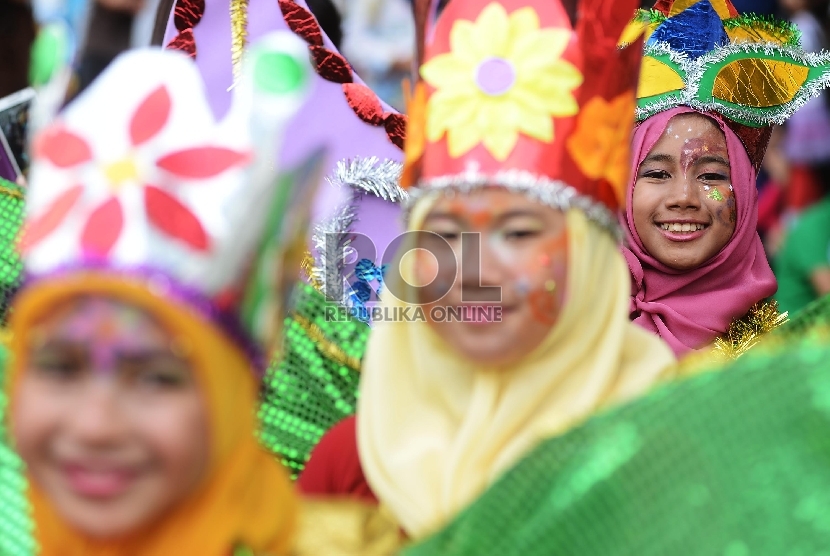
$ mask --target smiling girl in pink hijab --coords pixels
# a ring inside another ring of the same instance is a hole
[[[798,46],[798,32],[791,25],[739,14],[729,0],[701,0],[694,2],[659,0],[651,11],[639,10],[621,41],[628,43],[644,32],[646,43],[638,91],[637,121],[632,146],[633,163],[623,227],[627,240],[623,250],[632,276],[631,320],[662,337],[678,356],[716,344],[722,354],[735,357],[753,345],[760,334],[782,323],[775,304],[766,301],[778,288],[757,233],[757,204],[756,177],[774,124],[781,124],[825,85],[820,81],[829,56],[806,57]]]
[[[629,187],[625,222],[628,239],[624,252],[632,277],[632,318],[637,324],[661,336],[678,356],[703,347],[726,332],[733,320],[743,317],[755,304],[776,292],[777,285],[756,230],[757,212],[756,172],[738,136],[720,120],[685,107],[679,107],[647,119],[635,132],[632,148],[634,161],[632,172],[633,187]],[[703,229],[683,231],[683,225]]]

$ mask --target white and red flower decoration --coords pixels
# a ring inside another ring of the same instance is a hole
[[[200,181],[215,178],[230,169],[244,166],[250,159],[250,153],[223,146],[208,145],[186,146],[161,153],[152,147],[170,121],[173,103],[168,86],[161,84],[145,97],[131,115],[127,132],[129,147],[122,156],[109,160],[103,160],[83,135],[60,123],[44,132],[34,143],[34,159],[48,162],[55,168],[63,171],[66,178],[78,181],[59,194],[45,209],[27,222],[20,248],[25,254],[58,230],[68,216],[84,199],[88,186],[82,179],[91,172],[101,173],[111,191],[93,205],[81,228],[79,242],[83,254],[88,257],[104,258],[108,256],[124,231],[126,206],[122,198],[125,188],[140,188],[147,221],[159,232],[197,251],[208,251],[212,240],[199,218],[178,196],[176,189],[181,186],[193,187]],[[145,171],[149,161],[155,171]],[[153,183],[160,179],[164,185]]]

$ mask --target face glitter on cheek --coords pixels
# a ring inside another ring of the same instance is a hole
[[[720,191],[716,188],[712,189],[708,192],[707,197],[712,200],[718,202],[723,202],[724,198]]]
[[[529,297],[530,307],[534,318],[539,322],[545,325],[551,325],[555,324],[559,314],[559,305],[557,297],[550,292],[543,290],[536,290],[531,293]]]

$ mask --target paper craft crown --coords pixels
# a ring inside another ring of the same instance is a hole
[[[591,0],[561,2],[550,0],[452,0],[437,21],[432,41],[425,47],[425,60],[410,108],[404,181],[414,199],[425,191],[500,186],[524,192],[549,205],[564,210],[574,207],[583,209],[591,219],[616,233],[615,211],[622,205],[629,167],[629,147],[640,46],[619,50],[616,45],[637,4],[636,0],[615,1]]]
[[[743,141],[752,162],[757,168],[763,158],[772,124],[781,124],[806,102],[830,84],[830,53],[810,54],[800,49],[800,34],[793,24],[751,14],[740,15],[729,0],[660,0],[652,10],[639,10],[622,39],[622,44],[645,33],[646,42],[638,91],[637,119],[641,121],[659,112],[681,105],[720,114]]]
[[[267,332],[256,326],[256,307],[249,307],[246,314],[238,315],[249,284],[262,278],[256,271],[258,253],[266,253],[264,236],[279,233],[278,222],[289,209],[277,186],[278,173],[273,163],[284,129],[305,98],[310,72],[304,43],[288,33],[272,35],[250,53],[245,77],[235,90],[233,107],[226,118],[217,124],[205,99],[203,82],[194,63],[181,54],[159,50],[134,51],[121,56],[34,141],[27,217],[20,245],[28,278],[38,280],[81,271],[103,272],[146,281],[153,291],[185,301],[219,322],[244,344],[247,336],[235,325],[243,319],[258,340],[267,340]]]

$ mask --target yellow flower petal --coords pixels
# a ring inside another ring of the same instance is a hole
[[[472,91],[459,93],[454,92],[450,93],[446,93],[442,91],[437,92],[433,97],[436,103],[436,116],[442,118],[446,128],[450,128],[470,122],[475,122],[477,114],[480,108],[481,100],[482,95],[473,89]]]
[[[559,61],[559,62],[546,68],[538,73],[538,77],[545,81],[551,88],[557,88],[561,90],[572,90],[583,84],[584,78],[580,71],[573,65],[565,61]]]
[[[498,57],[506,57],[509,35],[508,16],[503,6],[497,2],[493,2],[483,9],[475,24],[475,30],[476,40],[482,52],[486,53],[485,57],[493,56]]]
[[[451,157],[456,158],[464,155],[477,145],[482,142],[482,136],[479,129],[474,125],[471,124],[449,129],[447,133],[448,149]]]
[[[539,28],[539,19],[535,10],[531,7],[525,7],[517,10],[511,14],[509,20],[510,34],[509,39],[511,44],[515,44],[519,39],[533,33],[537,32]]]
[[[521,132],[528,136],[543,142],[551,142],[554,137],[554,124],[552,118],[544,112],[539,112],[532,110],[523,110],[518,127]]]
[[[530,7],[520,8],[509,15],[501,4],[494,2],[485,7],[475,22],[457,21],[450,35],[451,52],[437,57],[426,64],[421,71],[424,80],[436,89],[428,103],[425,132],[428,141],[437,142],[446,134],[449,153],[452,157],[461,157],[479,144],[483,144],[493,157],[500,161],[506,160],[515,147],[520,133],[539,141],[550,142],[554,136],[554,117],[573,115],[579,110],[572,91],[582,83],[583,77],[576,67],[560,58],[573,35],[569,29],[539,29],[539,15]],[[501,58],[514,66],[517,80],[508,91],[498,96],[491,96],[483,92],[476,81],[478,66],[491,57]]]
[[[563,29],[545,29],[526,34],[516,40],[507,57],[516,64],[520,64],[524,67],[541,67],[557,61],[565,51],[572,35],[570,31]]]
[[[482,103],[480,108],[478,122],[483,136],[499,135],[507,131],[514,130],[519,126],[521,118],[522,111],[517,103],[511,102],[509,98],[500,97],[502,98],[488,98]]]
[[[500,162],[506,160],[515,147],[518,140],[518,133],[513,129],[507,129],[503,132],[499,133],[492,133],[485,136],[483,142],[484,145],[494,158]]]
[[[471,81],[473,77],[469,64],[465,64],[465,62],[452,54],[443,54],[434,58],[422,66],[420,72],[423,79],[432,86],[438,89],[449,89],[461,85],[466,81]]]
[[[482,51],[481,47],[478,45],[477,38],[475,34],[475,27],[472,22],[464,20],[458,20],[453,25],[450,35],[450,42],[452,54],[471,67],[476,67],[487,54],[486,50]]]

